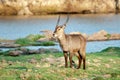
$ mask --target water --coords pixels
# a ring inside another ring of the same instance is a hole
[[[106,48],[111,47],[120,47],[120,40],[113,40],[111,41],[98,41],[100,42],[97,41],[93,42],[89,42],[87,43],[86,52],[90,53],[91,52],[98,52]]]
[[[19,38],[24,37],[30,34],[40,34],[40,31],[45,30],[50,30],[54,31],[54,30],[57,20],[58,15],[45,15],[41,16],[28,16],[24,17],[18,16],[8,16],[0,17],[0,38],[11,39],[15,39]],[[79,32],[89,34],[89,35],[92,34],[101,30],[104,30],[108,32],[109,33],[120,33],[120,15],[109,14],[97,15],[90,15],[86,14],[88,15],[70,15],[70,19],[65,30],[66,33],[75,32]],[[117,41],[113,40],[115,41],[111,41],[93,42],[88,42],[87,45],[87,52],[92,52],[99,51],[107,47],[114,46],[120,47],[120,40]],[[60,24],[63,24],[65,21],[67,16],[63,15],[62,14]],[[60,47],[56,46],[54,47],[60,49]],[[32,48],[38,48],[33,46],[32,46]]]
[[[0,17],[0,38],[11,39],[16,39],[20,37],[24,37],[30,34],[40,34],[40,31],[43,30],[51,30],[53,31],[55,27],[57,20],[58,15],[50,15],[46,16],[47,15],[43,16],[28,16],[24,17],[18,16],[19,17],[13,16],[8,16]],[[104,30],[103,29],[110,33],[120,33],[120,15],[116,15],[112,14],[108,15],[108,14],[106,15],[71,15],[65,31],[66,31],[66,33],[78,31],[82,33],[92,34],[100,30]],[[66,18],[66,16],[64,15],[60,17],[62,18],[61,19],[60,24],[63,24],[65,22]]]
[[[98,52],[106,48],[111,47],[120,47],[120,40],[114,40],[110,41],[101,41],[97,42],[99,41],[91,42],[87,42],[86,51],[88,53],[94,52]],[[51,46],[37,46],[39,47],[33,46],[28,46],[30,47],[25,47],[29,49],[33,49],[46,48],[51,48]],[[52,46],[52,48],[56,48],[61,51],[62,51],[60,47],[59,48],[59,44],[55,45],[57,46]]]

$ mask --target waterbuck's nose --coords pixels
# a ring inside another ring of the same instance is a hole
[[[53,37],[56,38],[58,36],[54,33],[53,32]]]
[[[53,33],[53,37],[55,37],[55,33]]]

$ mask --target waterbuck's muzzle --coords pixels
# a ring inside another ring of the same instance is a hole
[[[53,34],[53,38],[56,38],[57,36],[54,32]]]
[[[55,37],[55,33],[53,33],[53,37]]]

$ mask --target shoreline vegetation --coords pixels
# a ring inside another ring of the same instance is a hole
[[[0,39],[0,48],[15,48],[23,46],[52,46],[56,45],[57,39],[53,38],[53,32],[49,30],[40,31],[44,34],[31,34],[23,38],[19,38],[15,40],[12,40]],[[72,34],[82,34],[87,40],[87,42],[96,41],[101,41],[116,40],[120,40],[120,34],[118,33],[113,33],[111,34],[104,30],[101,30],[97,32],[90,35],[84,34],[86,33],[74,32],[69,33]]]
[[[56,14],[68,14],[66,13],[75,14],[96,14],[113,13],[120,13],[120,7],[119,0],[0,0],[0,14],[1,16],[12,15],[35,15]]]
[[[4,39],[2,40],[1,38],[0,43],[0,52],[4,54],[4,53],[8,53],[4,55],[15,56],[20,56],[22,53],[22,55],[35,54],[50,52],[59,52],[57,53],[61,52],[60,50],[53,48],[45,49],[47,48],[31,49],[26,48],[24,47],[35,46],[53,46],[57,45],[57,39],[53,38],[53,32],[49,30],[45,30],[40,32],[43,32],[43,34],[31,34],[23,38],[19,38],[15,40],[4,40]],[[110,34],[104,30],[101,30],[91,35],[88,35],[84,33],[76,32],[72,32],[69,34],[82,34],[87,40],[87,42],[96,41],[101,41],[116,40],[120,40],[120,34]],[[2,49],[9,49],[4,51],[5,50]]]
[[[60,52],[47,52],[48,53],[44,54],[45,52],[44,52],[40,54],[33,54],[16,56],[16,57],[5,55],[9,53],[8,52],[2,53],[0,53],[0,80],[119,80],[120,78],[120,47],[109,47],[99,52],[95,52],[90,54],[87,54],[86,62],[87,66],[86,70],[83,70],[81,66],[81,69],[77,69],[73,68],[74,69],[69,68],[65,68],[64,65],[64,58],[62,53]],[[77,65],[77,58],[75,57],[72,59],[76,62],[75,64]]]

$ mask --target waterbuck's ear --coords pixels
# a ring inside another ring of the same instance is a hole
[[[66,26],[66,24],[64,24],[63,27],[64,29]]]

